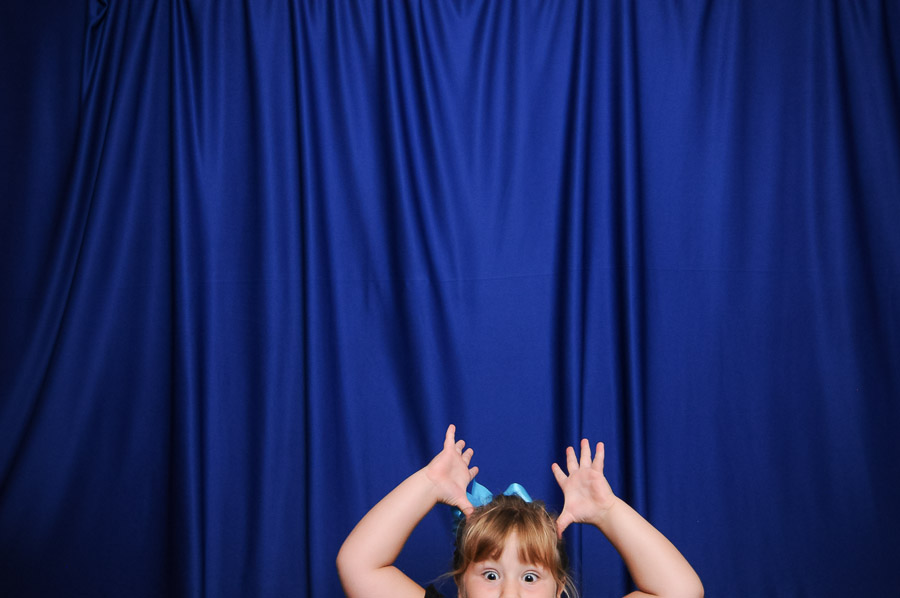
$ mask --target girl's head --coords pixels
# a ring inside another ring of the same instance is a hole
[[[547,598],[559,598],[565,590],[567,597],[575,598],[576,594],[567,570],[567,561],[562,541],[558,540],[555,521],[540,502],[526,502],[518,496],[499,495],[487,504],[478,508],[466,519],[460,522],[457,532],[452,574],[459,590],[460,598],[480,598],[484,596],[499,596],[501,589],[515,589],[514,595]]]

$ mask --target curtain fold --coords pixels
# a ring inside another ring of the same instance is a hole
[[[841,596],[879,593],[900,583],[893,559],[899,553],[900,353],[900,13],[891,2],[597,2],[85,0],[81,3],[9,3],[0,13],[0,595],[340,596],[333,560],[344,537],[370,506],[434,455],[450,422],[476,451],[480,483],[498,489],[517,481],[558,512],[563,505],[549,467],[584,436],[607,443],[606,473],[614,489],[672,540],[696,568],[711,596]],[[620,559],[598,531],[576,526],[566,533],[578,584],[584,596],[621,596],[632,587]],[[452,551],[449,511],[438,506],[413,533],[397,565],[423,585],[446,571]]]

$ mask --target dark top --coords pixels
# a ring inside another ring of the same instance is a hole
[[[433,585],[429,585],[426,589],[425,598],[444,598],[441,594],[437,592]]]

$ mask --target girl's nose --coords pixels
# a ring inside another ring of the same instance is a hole
[[[500,598],[519,598],[520,594],[518,592],[519,586],[517,579],[507,577],[501,587]]]

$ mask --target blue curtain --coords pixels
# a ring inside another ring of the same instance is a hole
[[[710,596],[881,596],[900,586],[900,96],[900,4],[890,1],[369,1],[33,0],[0,6],[0,594],[6,596],[339,596],[334,557],[343,538],[371,505],[438,451],[448,422],[475,448],[480,482],[498,491],[515,480],[556,510],[562,506],[549,466],[583,436],[607,442],[607,473],[614,489],[661,529],[696,567]],[[622,596],[630,584],[619,558],[596,529],[568,532],[577,579],[585,597]],[[413,534],[398,565],[422,584],[445,572],[451,555],[450,514],[437,507]]]

